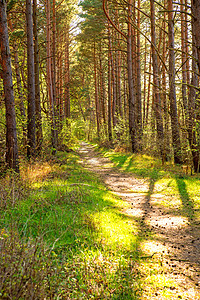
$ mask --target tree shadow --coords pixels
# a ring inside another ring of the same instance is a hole
[[[176,181],[178,189],[182,203],[183,207],[182,211],[183,213],[188,219],[190,223],[194,220],[195,217],[194,212],[194,202],[191,200],[186,187],[186,183],[185,183],[184,179],[176,178]]]

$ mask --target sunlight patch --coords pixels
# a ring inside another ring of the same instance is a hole
[[[161,253],[167,250],[167,247],[162,244],[162,243],[157,241],[153,241],[147,240],[148,241],[144,241],[141,245],[141,249],[145,254],[152,255],[157,253]]]
[[[99,165],[99,161],[98,156],[96,159],[95,157],[90,159],[89,160],[90,163],[95,165]]]
[[[161,194],[153,194],[151,198],[151,204],[156,204],[163,205],[165,207],[170,207],[174,208],[174,207],[178,208],[180,207],[182,203],[180,198],[176,197],[175,195],[171,196],[169,196]]]
[[[148,220],[147,222],[152,226],[157,226],[162,227],[166,229],[175,229],[179,228],[179,229],[187,226],[188,224],[188,220],[186,217],[178,216],[171,216],[168,215],[164,216],[159,216],[148,218]]]
[[[135,208],[134,206],[134,209],[128,209],[124,211],[125,213],[134,217],[142,217],[144,214],[144,210],[143,210],[139,208]]]

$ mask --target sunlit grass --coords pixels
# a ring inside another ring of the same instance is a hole
[[[128,205],[106,189],[96,176],[85,169],[77,163],[78,158],[77,154],[58,154],[56,161],[34,163],[27,167],[23,166],[22,177],[29,190],[25,198],[16,199],[14,206],[9,207],[1,213],[0,222],[0,227],[11,233],[14,227],[22,239],[41,239],[45,245],[47,253],[51,253],[51,259],[59,272],[53,275],[51,284],[55,290],[55,298],[84,299],[110,298],[115,299],[136,299],[141,293],[139,274],[135,266],[136,261],[140,255],[138,251],[136,241],[137,225],[122,213],[123,208]]]
[[[106,157],[109,157],[114,164],[114,166],[120,169],[125,172],[129,172],[134,174],[136,176],[152,180],[154,181],[154,192],[163,196],[163,198],[160,197],[157,204],[164,206],[168,208],[178,208],[182,209],[184,205],[184,200],[187,201],[189,200],[193,202],[193,206],[196,210],[200,208],[200,178],[198,174],[192,176],[184,174],[184,172],[181,167],[168,163],[163,166],[160,160],[146,155],[128,154],[123,154],[119,152],[107,151],[106,152],[105,148],[103,152]],[[200,212],[197,212],[198,217]]]
[[[157,256],[153,259],[150,255],[154,249],[156,236],[150,233],[145,236],[138,216],[128,216],[123,212],[130,208],[129,204],[121,200],[107,189],[95,175],[84,168],[78,163],[79,158],[76,153],[59,153],[55,158],[46,162],[39,162],[22,166],[22,191],[24,186],[24,191],[20,197],[11,202],[5,209],[1,208],[0,221],[0,228],[7,232],[12,232],[13,228],[17,231],[21,239],[35,241],[39,239],[43,242],[52,264],[51,269],[52,274],[50,283],[52,299],[145,299],[146,295],[150,295],[158,289],[162,290],[162,296],[170,297],[173,293],[169,289],[174,286],[173,280],[169,280],[162,274],[163,269]],[[115,152],[104,153],[113,161],[115,167],[134,174],[155,183],[153,193],[163,197],[155,198],[153,204],[172,211],[178,208],[179,213],[190,220],[197,220],[199,215],[199,179],[195,177],[183,176],[179,171],[171,172],[169,168],[163,169],[159,161],[145,155],[120,154]],[[195,213],[190,214],[195,209]]]

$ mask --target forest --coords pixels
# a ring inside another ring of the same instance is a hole
[[[0,299],[200,299],[200,89],[200,0],[10,0],[0,0]]]

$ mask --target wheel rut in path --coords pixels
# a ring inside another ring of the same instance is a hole
[[[80,163],[89,170],[97,174],[110,190],[124,200],[130,203],[130,208],[123,211],[126,215],[134,217],[138,220],[139,234],[143,235],[144,241],[140,248],[148,255],[152,255],[159,260],[163,268],[163,272],[166,278],[170,278],[177,283],[174,289],[174,299],[200,299],[200,234],[199,227],[190,224],[187,218],[177,213],[171,213],[165,208],[153,204],[158,197],[164,197],[166,196],[154,193],[154,182],[146,179],[137,178],[132,174],[128,173],[124,173],[116,169],[110,160],[104,157],[94,149],[95,147],[84,142],[82,142],[78,152],[80,156]],[[145,236],[145,232],[151,232],[155,238],[148,239],[149,234]],[[162,299],[159,294],[146,299]],[[182,296],[177,298],[177,294]]]

